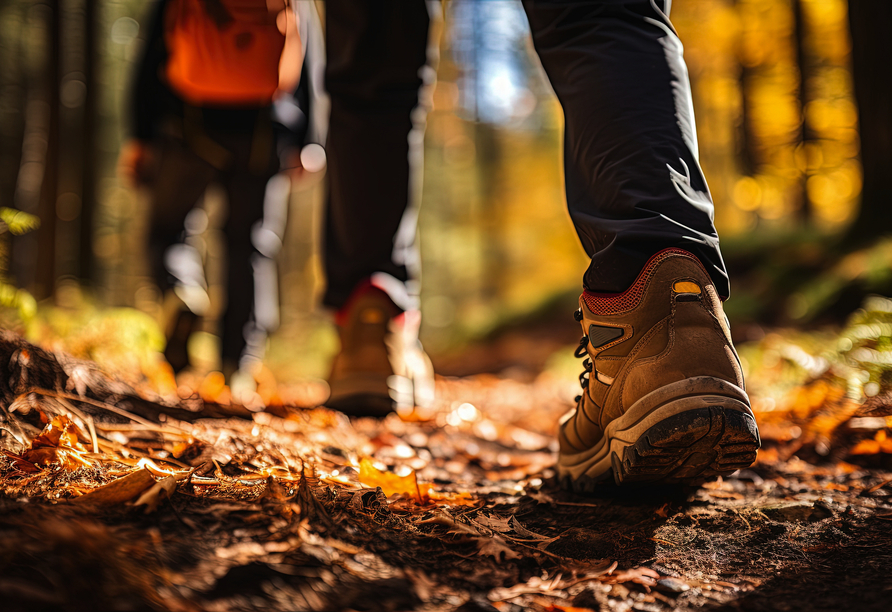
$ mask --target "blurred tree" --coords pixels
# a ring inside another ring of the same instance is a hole
[[[95,259],[93,247],[94,220],[97,196],[96,190],[98,157],[96,142],[98,103],[98,90],[97,68],[101,60],[97,47],[98,2],[87,0],[83,4],[84,48],[83,68],[85,89],[82,114],[82,137],[80,145],[83,160],[78,245],[78,276],[89,283],[95,282]]]
[[[892,39],[889,35],[892,24],[892,2],[875,0],[849,0],[849,21],[852,40],[852,64],[855,95],[859,115],[863,172],[863,185],[860,211],[848,231],[846,242],[852,245],[865,244],[880,236],[892,233],[892,178],[889,174],[892,163],[892,60]]]
[[[41,226],[36,233],[37,247],[33,280],[28,288],[38,299],[51,295],[55,285],[56,233],[56,208],[58,196],[60,98],[62,14],[59,0],[50,0],[45,3],[48,10],[41,13],[48,22],[44,27],[45,41],[45,48],[49,51],[45,57],[45,80],[41,87],[45,101],[49,109],[49,116],[46,128],[46,146],[44,160],[43,180],[36,212],[41,221]]]
[[[807,151],[809,147],[814,147],[817,140],[817,136],[811,125],[806,109],[810,96],[808,85],[809,79],[812,75],[811,57],[808,52],[809,35],[804,4],[805,0],[793,0],[794,23],[796,42],[796,55],[798,67],[798,98],[800,110],[801,122],[799,133],[799,146],[802,151]],[[807,182],[810,175],[809,168],[807,164],[803,168],[800,184],[801,200],[796,211],[797,220],[802,225],[807,225],[812,219],[813,206],[807,186]]]
[[[20,33],[25,23],[25,8],[21,2],[11,2],[0,8],[0,63],[0,206],[10,206],[14,201],[17,179],[21,162],[24,133],[24,113],[26,89],[23,84],[26,67],[24,41]]]

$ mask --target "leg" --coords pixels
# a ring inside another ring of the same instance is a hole
[[[157,171],[150,185],[149,255],[153,277],[162,291],[172,288],[177,279],[173,276],[166,263],[165,259],[170,247],[182,241],[186,217],[193,208],[213,178],[215,171],[211,166],[197,156],[178,140],[167,138],[158,144],[159,161]]]
[[[721,296],[729,295],[729,286],[714,227],[712,201],[700,169],[687,71],[683,60],[681,44],[662,8],[668,10],[669,0],[524,0],[538,53],[566,114],[565,169],[568,206],[579,236],[592,261],[583,279],[587,290],[619,293],[627,288],[650,257],[663,248],[678,247],[694,253],[706,267]]]
[[[398,3],[366,0],[330,0],[326,3],[327,55],[326,83],[331,99],[331,115],[328,142],[328,173],[330,188],[325,235],[325,268],[328,286],[323,303],[334,308],[342,307],[356,286],[376,272],[383,272],[403,282],[410,280],[406,262],[394,255],[396,238],[410,199],[409,136],[418,120],[419,90],[423,83],[421,73],[427,62],[427,43],[430,18],[425,0]]]
[[[263,163],[250,164],[247,153],[251,150],[254,139],[252,133],[220,135],[220,140],[236,153],[236,162],[226,178],[226,187],[228,198],[228,213],[224,228],[227,241],[227,303],[222,323],[221,338],[221,355],[224,373],[228,375],[238,369],[248,343],[248,336],[263,331],[256,328],[255,311],[259,306],[263,308],[275,305],[256,303],[258,295],[255,271],[265,257],[258,249],[254,239],[264,242],[261,225],[268,182],[276,170],[276,159],[272,141],[268,141]],[[277,291],[270,292],[268,287],[264,287],[263,295],[266,300],[277,296]]]
[[[204,271],[197,252],[184,242],[186,218],[215,175],[215,170],[177,139],[165,138],[158,145],[159,160],[157,170],[150,185],[149,259],[155,282],[164,295],[164,319],[162,323],[167,340],[164,356],[176,372],[184,369],[189,363],[187,344],[199,316],[206,307],[207,298]]]
[[[355,414],[379,414],[429,403],[433,392],[432,368],[417,339],[419,318],[413,300],[416,289],[406,286],[416,279],[417,254],[414,247],[415,215],[410,160],[417,162],[426,109],[418,91],[433,73],[428,63],[429,6],[425,0],[397,3],[386,0],[328,0],[326,17],[328,61],[325,80],[331,97],[331,120],[328,140],[330,189],[326,229],[325,264],[328,286],[323,303],[337,309],[342,351],[335,358],[329,380],[331,395],[326,405]]]
[[[587,355],[575,412],[560,424],[558,472],[563,482],[582,491],[612,473],[616,482],[675,482],[731,472],[754,462],[759,437],[719,296],[728,296],[728,283],[712,221],[713,206],[697,160],[697,145],[687,75],[678,38],[659,5],[669,6],[665,0],[524,0],[537,48],[566,115],[565,155],[567,195],[571,215],[587,252],[592,256],[576,317],[584,330],[577,356]]]

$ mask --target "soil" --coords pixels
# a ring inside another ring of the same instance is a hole
[[[195,397],[176,405],[103,379],[101,374],[81,375],[82,393],[65,390],[78,364],[6,337],[5,363],[19,364],[3,374],[4,453],[0,456],[0,588],[4,610],[283,610],[424,610],[499,611],[542,610],[887,610],[892,590],[892,473],[883,453],[866,456],[847,453],[841,428],[833,438],[840,450],[829,454],[779,436],[766,438],[756,466],[725,478],[684,487],[619,488],[607,483],[585,498],[559,489],[554,476],[553,425],[575,391],[564,382],[544,375],[520,380],[489,375],[439,380],[437,409],[426,415],[352,420],[323,408],[282,407],[256,414],[208,406],[216,418],[205,418]],[[143,469],[150,474],[142,488],[99,503],[86,495]],[[97,434],[75,425],[90,422]]]

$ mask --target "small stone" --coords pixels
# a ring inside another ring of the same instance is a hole
[[[614,598],[623,599],[629,597],[630,593],[629,589],[621,584],[613,584],[610,591],[609,596]]]
[[[689,590],[690,588],[687,584],[675,578],[668,577],[658,580],[656,586],[657,590],[667,594],[677,595]]]

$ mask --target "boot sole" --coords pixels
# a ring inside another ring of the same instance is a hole
[[[342,412],[350,416],[361,416],[382,417],[395,410],[395,403],[391,396],[387,384],[378,376],[366,376],[356,375],[349,379],[341,380],[332,385],[331,395],[325,403],[326,407]]]
[[[617,484],[650,483],[672,484],[688,482],[730,473],[754,463],[760,443],[758,429],[745,392],[731,383],[710,377],[694,377],[656,390],[635,403],[624,415],[610,423],[600,444],[584,452],[571,455],[561,454],[558,464],[558,474],[564,486],[577,492],[591,492],[597,484],[612,475]]]
[[[388,396],[384,396],[373,394],[356,394],[352,395],[330,400],[326,402],[325,406],[331,409],[339,411],[350,416],[359,416],[382,417],[394,411],[394,401]]]

